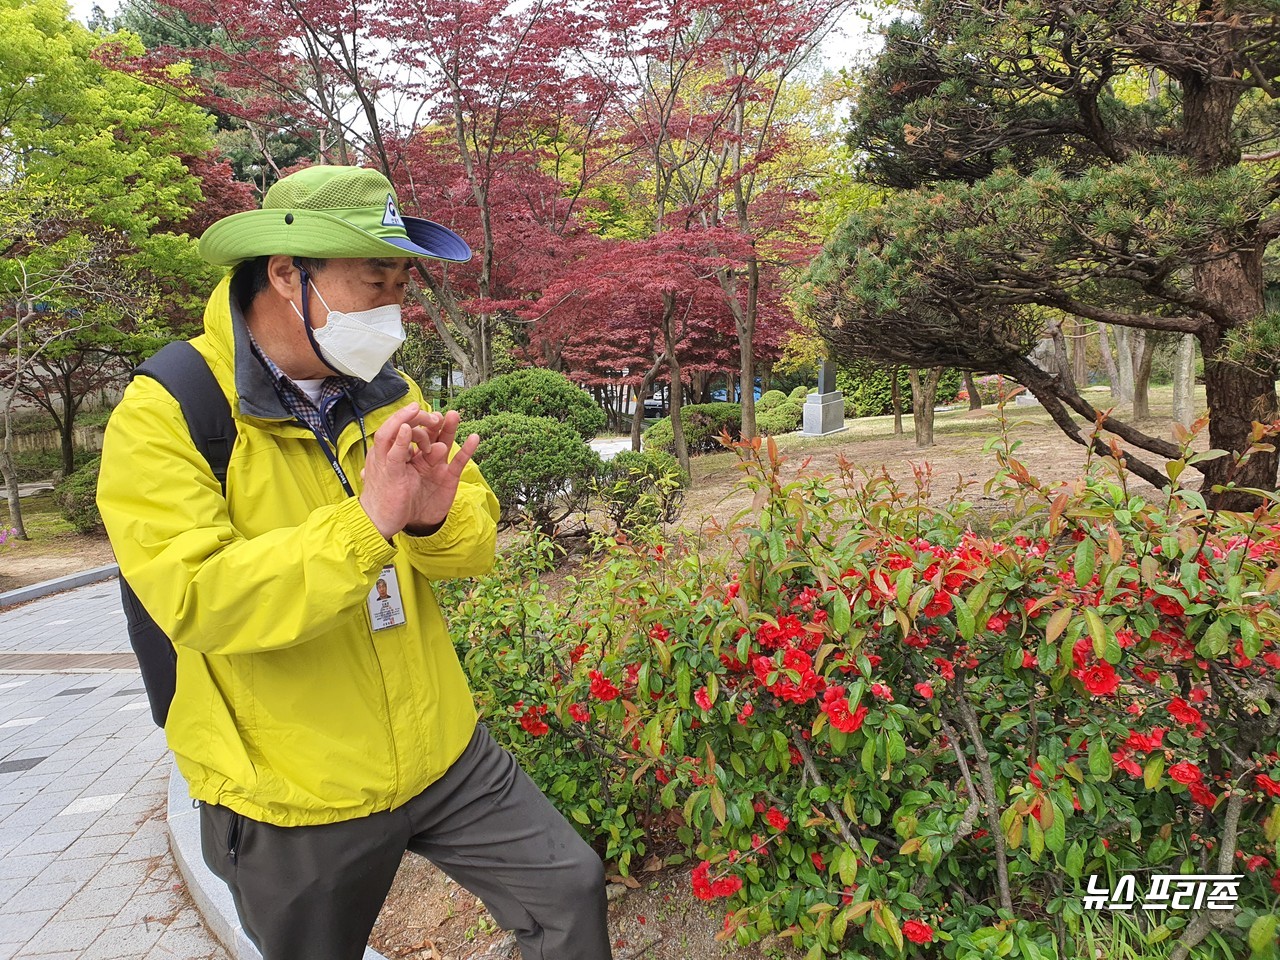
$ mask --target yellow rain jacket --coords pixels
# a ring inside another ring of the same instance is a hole
[[[358,497],[348,497],[313,433],[284,410],[267,370],[252,353],[244,321],[225,281],[214,291],[204,315],[205,334],[192,340],[227,393],[239,433],[228,465],[227,498],[193,442],[179,405],[157,381],[141,376],[129,385],[106,430],[97,500],[123,576],[177,649],[177,686],[164,731],[193,798],[225,806],[258,821],[287,826],[339,822],[400,806],[444,774],[468,744],[477,721],[472,699],[429,581],[484,574],[493,564],[498,503],[473,462],[467,465],[445,525],[429,537],[398,535],[388,544],[358,502],[365,454],[357,414],[344,399],[337,406],[337,456]],[[378,377],[352,394],[369,439],[391,413],[422,395],[413,383],[386,366]],[[374,631],[367,601],[385,564],[394,567],[407,623]]]

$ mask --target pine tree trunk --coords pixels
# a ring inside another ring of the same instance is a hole
[[[1116,361],[1111,349],[1109,331],[1108,326],[1098,325],[1098,337],[1102,364],[1109,381],[1111,400],[1116,401],[1121,400]]]
[[[1195,418],[1195,338],[1188,333],[1180,337],[1174,371],[1174,379],[1173,420],[1186,427],[1191,426]]]
[[[899,436],[903,434],[903,429],[901,395],[899,380],[899,369],[895,367],[889,370],[891,386],[891,401],[894,420],[894,435]]]
[[[978,410],[983,408],[983,402],[974,380],[972,372],[968,371],[964,371],[963,375],[965,388],[969,398],[969,410]]]
[[[1133,380],[1134,362],[1131,336],[1132,332],[1130,328],[1117,326],[1115,330],[1116,340],[1116,364],[1119,389],[1117,399],[1123,402],[1132,401],[1134,393],[1134,384]]]
[[[916,447],[926,448],[934,445],[934,403],[942,372],[942,367],[934,367],[922,378],[918,369],[910,368],[908,372],[911,384],[913,419]]]
[[[1086,352],[1089,332],[1089,326],[1083,321],[1077,320],[1072,324],[1071,335],[1071,352],[1073,372],[1073,377],[1079,389],[1083,389],[1089,383],[1087,356]]]
[[[1134,374],[1133,417],[1134,421],[1142,421],[1150,418],[1149,393],[1149,384],[1156,343],[1154,335],[1146,331],[1141,331],[1141,348]]]

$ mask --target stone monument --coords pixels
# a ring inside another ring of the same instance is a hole
[[[809,394],[803,407],[803,433],[807,435],[825,435],[842,431],[847,429],[844,425],[844,402],[842,392],[835,387],[835,367],[825,359],[820,362],[817,393]]]

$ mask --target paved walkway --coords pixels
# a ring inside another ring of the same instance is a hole
[[[137,668],[119,654],[130,654],[116,581],[110,580],[0,612],[0,655],[15,655],[0,672],[0,959],[38,957],[44,960],[111,960],[115,958],[223,960],[228,956],[206,928],[185,890],[169,849],[164,815],[170,766],[161,732],[152,723]]]

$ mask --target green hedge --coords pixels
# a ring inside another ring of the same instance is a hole
[[[541,368],[528,368],[495,377],[487,382],[465,390],[457,395],[450,407],[460,413],[464,421],[472,421],[500,413],[511,413],[534,417],[546,417],[569,425],[584,440],[593,439],[605,425],[606,415],[593,398],[562,374]]]
[[[888,369],[881,367],[871,367],[855,371],[837,370],[837,388],[843,392],[847,417],[866,417],[886,415],[892,413],[892,384]],[[935,400],[936,404],[952,403],[963,385],[963,375],[957,370],[945,370],[940,381]],[[899,368],[900,402],[903,413],[910,413],[912,397],[910,379],[906,369]]]
[[[469,427],[482,438],[474,459],[499,501],[502,511],[502,522],[509,523],[524,518],[547,530],[562,518],[584,505],[601,465],[600,458],[569,425],[547,417],[534,417],[510,413],[501,413],[475,420]]]
[[[63,480],[55,488],[55,497],[62,515],[78,533],[89,533],[101,529],[102,520],[96,504],[96,491],[101,457],[94,457]]]
[[[734,441],[741,436],[741,404],[725,402],[714,402],[707,404],[692,404],[681,407],[681,418],[689,454],[696,455],[721,451],[720,435],[726,431]],[[674,435],[669,416],[660,420],[644,432],[643,440],[644,448],[674,454]]]

